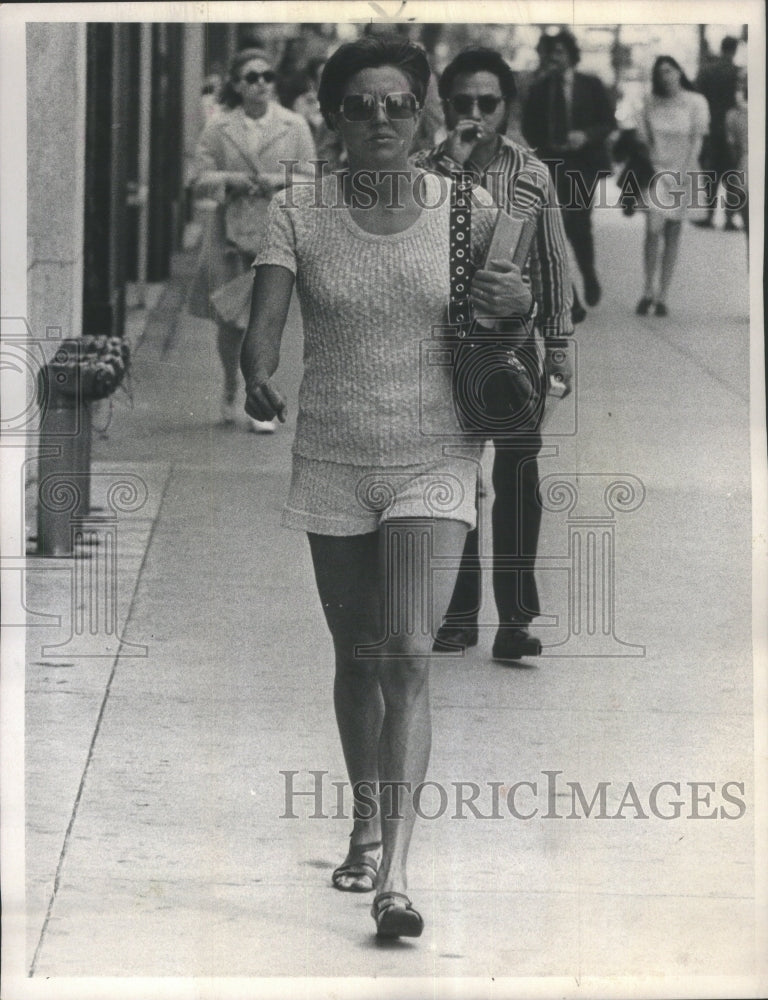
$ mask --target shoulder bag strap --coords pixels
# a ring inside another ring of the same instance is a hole
[[[470,328],[472,317],[472,308],[469,296],[469,289],[472,276],[471,251],[471,205],[472,177],[468,174],[460,174],[451,180],[449,256],[450,291],[449,312],[449,323],[458,327],[458,337],[465,338]]]

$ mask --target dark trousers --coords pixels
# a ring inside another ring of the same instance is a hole
[[[587,199],[576,198],[574,192],[575,188],[569,176],[569,168],[561,165],[552,173],[560,206],[565,234],[571,245],[582,277],[586,279],[596,277],[594,243],[591,218],[592,206],[580,203]]]
[[[592,208],[579,208],[575,207],[563,210],[562,215],[565,234],[573,248],[575,257],[582,277],[586,279],[595,277],[595,257],[591,218]]]
[[[724,137],[710,138],[707,157],[705,161],[707,169],[714,175],[708,191],[709,196],[705,203],[708,217],[711,221],[716,210],[718,189],[724,174],[733,167],[733,157],[727,142]],[[726,217],[732,219],[738,213],[738,209],[726,206],[725,209]]]
[[[540,430],[518,438],[502,437],[493,440],[496,449],[492,475],[494,498],[492,510],[493,578],[494,595],[500,624],[516,622],[526,624],[540,614],[539,600],[534,571],[542,511],[539,494],[538,466],[537,457],[542,445]],[[449,624],[477,624],[481,598],[481,572],[479,562],[479,526],[467,534],[460,570],[445,620]],[[503,560],[514,559],[514,565],[505,565]]]

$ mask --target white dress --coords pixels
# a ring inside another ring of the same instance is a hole
[[[647,198],[649,211],[663,213],[664,219],[681,220],[692,201],[692,183],[691,172],[699,168],[698,158],[702,140],[709,130],[709,107],[703,95],[687,90],[681,90],[673,97],[650,95],[645,104],[640,118],[638,131],[640,136],[648,145],[655,176],[650,185]]]

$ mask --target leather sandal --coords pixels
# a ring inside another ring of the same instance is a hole
[[[368,860],[363,859],[365,855],[371,855],[381,848],[383,842],[378,841],[351,846],[348,859],[334,870],[331,877],[333,886],[340,891],[355,892],[368,892],[373,891],[381,858]],[[341,884],[341,878],[353,878],[358,881],[349,886]],[[349,857],[354,854],[360,855],[359,859]]]
[[[412,937],[419,937],[422,933],[424,925],[422,917],[412,905],[409,897],[402,893],[389,891],[379,894],[374,899],[371,910],[371,914],[376,923],[378,938],[393,939],[403,936]]]

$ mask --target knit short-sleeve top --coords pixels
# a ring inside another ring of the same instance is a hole
[[[304,327],[304,373],[299,393],[294,452],[305,457],[365,466],[417,466],[439,461],[446,439],[454,441],[462,435],[452,403],[450,358],[439,342],[445,337],[449,296],[449,241],[450,203],[448,181],[433,173],[420,174],[419,198],[423,207],[416,221],[404,232],[378,236],[361,229],[342,202],[339,173],[324,177],[321,186],[299,184],[276,195],[269,208],[267,235],[253,265],[281,265],[295,274]],[[476,267],[485,259],[496,212],[487,193],[478,188],[472,206],[471,258]]]

